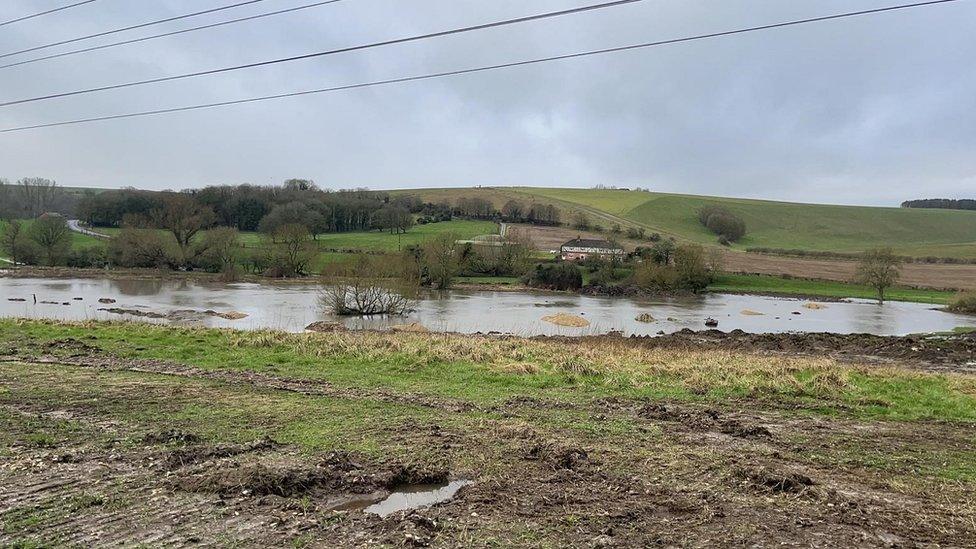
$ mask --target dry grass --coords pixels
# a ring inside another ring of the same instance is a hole
[[[322,359],[349,359],[367,362],[389,361],[393,357],[418,365],[459,363],[476,364],[508,373],[566,373],[581,375],[601,376],[605,383],[641,387],[661,382],[662,378],[694,392],[702,392],[717,387],[750,387],[753,392],[788,392],[797,396],[840,391],[850,387],[850,375],[868,368],[843,366],[827,358],[769,356],[725,351],[661,349],[645,348],[631,344],[626,339],[577,342],[561,340],[502,338],[440,334],[353,332],[293,334],[277,332],[233,333],[233,344],[239,347],[287,347],[299,353]],[[921,375],[900,371],[898,375]]]

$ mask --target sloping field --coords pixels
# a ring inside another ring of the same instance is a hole
[[[526,189],[517,189],[522,194],[566,202],[602,211],[642,225],[652,230],[703,243],[712,243],[716,238],[697,222],[696,213],[702,206],[717,205],[725,207],[742,217],[747,224],[748,234],[735,248],[760,247],[849,252],[880,246],[891,246],[901,253],[917,256],[976,257],[976,212],[945,210],[866,207],[807,204],[741,199],[627,191],[582,189]]]

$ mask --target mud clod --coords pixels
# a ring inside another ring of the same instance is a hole
[[[345,326],[338,322],[316,321],[306,326],[305,329],[307,331],[324,333],[346,331]]]
[[[803,493],[810,489],[815,483],[813,479],[806,475],[795,471],[764,466],[744,467],[737,470],[736,475],[752,486],[774,492],[798,494]]]
[[[249,453],[273,450],[281,445],[268,437],[248,444],[232,445],[219,445],[215,446],[205,445],[196,445],[178,449],[166,454],[162,462],[163,467],[168,470],[174,470],[209,460],[237,456]]]
[[[577,470],[584,466],[588,461],[589,457],[586,451],[580,448],[572,447],[566,447],[552,443],[537,443],[529,448],[524,457],[529,460],[540,461],[546,463],[555,470]]]
[[[188,444],[199,443],[201,439],[197,435],[179,430],[173,429],[146,434],[141,441],[146,444],[164,444],[177,443]]]
[[[315,488],[337,488],[341,486],[342,474],[328,468],[286,468],[276,469],[260,464],[250,464],[237,467],[221,468],[181,478],[175,482],[175,487],[188,492],[213,493],[224,495],[269,496],[292,497],[304,494]]]

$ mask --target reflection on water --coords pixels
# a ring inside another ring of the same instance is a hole
[[[449,291],[428,293],[413,312],[405,317],[339,318],[349,328],[381,329],[416,321],[431,330],[469,333],[494,332],[522,335],[583,335],[620,331],[626,335],[667,333],[686,328],[703,329],[705,317],[717,318],[720,330],[740,329],[751,332],[773,332],[796,331],[849,333],[859,332],[889,335],[948,330],[960,325],[973,325],[973,318],[934,310],[932,305],[892,302],[880,306],[870,301],[828,303],[820,310],[804,308],[804,301],[772,297],[713,294],[681,299],[635,299],[520,292]],[[183,279],[34,279],[0,278],[0,316],[73,320],[130,318],[98,310],[106,306],[97,302],[100,297],[118,300],[112,307],[141,309],[164,313],[179,309],[211,309],[221,312],[239,311],[249,316],[238,321],[206,316],[193,323],[208,326],[299,331],[315,320],[335,320],[318,302],[319,286],[313,283],[264,284],[203,282]],[[585,328],[562,327],[543,322],[540,318],[560,311],[585,317],[591,324]],[[658,320],[646,324],[634,320],[640,313],[648,313]],[[169,320],[141,318],[145,321],[164,322]],[[32,293],[37,295],[38,304],[33,303]],[[27,301],[18,302],[7,299],[22,298]],[[743,314],[744,310],[763,314]],[[50,300],[58,305],[41,303]]]
[[[449,500],[463,487],[473,482],[465,480],[458,480],[447,483],[432,485],[409,485],[398,488],[385,499],[365,508],[365,512],[385,517],[395,512],[426,507]]]

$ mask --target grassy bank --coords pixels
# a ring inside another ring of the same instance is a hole
[[[714,292],[748,293],[811,297],[838,298],[853,298],[876,299],[876,292],[869,287],[840,282],[786,278],[764,275],[723,274],[718,276],[716,282],[709,286],[708,290]],[[944,305],[950,302],[956,292],[936,290],[897,287],[887,290],[887,300],[928,303]]]
[[[424,334],[240,332],[132,324],[0,320],[0,537],[0,545],[37,547],[198,543],[221,546],[399,546],[408,543],[441,547],[572,546],[584,539],[617,546],[682,545],[750,546],[764,543],[849,546],[864,544],[864,523],[913,542],[963,547],[974,533],[976,473],[971,426],[976,419],[976,381],[973,377],[844,364],[824,358],[642,348],[622,338],[579,343]],[[431,508],[377,518],[348,503],[402,484],[449,478],[474,480],[451,501]],[[856,522],[837,508],[857,510]]]
[[[838,367],[834,361],[808,358],[777,358],[703,351],[699,352],[648,349],[611,342],[595,344],[423,334],[386,334],[366,332],[347,332],[324,335],[172,328],[134,323],[68,323],[4,320],[0,323],[0,345],[43,349],[64,338],[77,339],[111,354],[126,358],[174,360],[207,369],[257,372],[320,380],[351,387],[390,387],[464,399],[484,404],[499,403],[511,397],[545,393],[547,398],[568,401],[614,396],[633,398],[676,398],[690,401],[741,398],[757,392],[789,402],[815,401],[820,408],[853,411],[860,416],[883,416],[907,419],[926,417],[953,420],[976,420],[976,398],[965,393],[967,385],[957,386],[945,377],[892,371]]]

